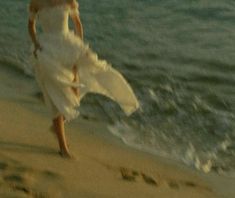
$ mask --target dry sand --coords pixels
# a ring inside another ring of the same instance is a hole
[[[70,160],[61,158],[58,154],[58,149],[56,139],[49,130],[50,124],[50,119],[47,112],[42,104],[35,99],[26,99],[22,98],[21,100],[0,100],[0,107],[1,111],[0,120],[0,197],[38,197],[89,198],[218,198],[222,197],[216,194],[216,189],[199,174],[195,172],[164,160],[142,152],[134,150],[123,145],[119,142],[100,134],[108,134],[106,124],[99,121],[87,120],[80,118],[66,125],[66,131],[71,151],[77,159]]]

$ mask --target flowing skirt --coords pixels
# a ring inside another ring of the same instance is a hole
[[[51,112],[53,118],[59,115],[63,115],[66,120],[70,120],[79,115],[77,108],[80,104],[81,99],[89,92],[101,94],[108,97],[119,104],[120,106],[127,115],[131,114],[139,108],[139,103],[132,89],[122,75],[104,60],[99,60],[96,53],[91,50],[88,45],[85,45],[83,41],[72,32],[66,32],[68,33],[43,34],[40,36],[39,41],[42,47],[42,51],[37,51],[38,58],[33,58],[36,79],[43,93],[44,99]],[[73,68],[76,64],[77,72],[78,82],[73,82],[74,78]],[[77,88],[79,91],[79,95],[77,96],[72,88]]]

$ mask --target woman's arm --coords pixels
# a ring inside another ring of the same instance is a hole
[[[28,21],[28,31],[31,39],[34,45],[34,52],[33,52],[35,57],[37,57],[37,50],[41,50],[41,47],[37,39],[36,34],[36,18],[35,20],[36,16],[37,10],[31,2],[29,9],[30,15]]]
[[[72,15],[71,17],[73,21],[75,28],[75,32],[83,41],[83,27],[79,16],[77,15]]]
[[[83,28],[79,15],[79,10],[78,12],[79,6],[76,0],[69,0],[71,1],[70,3],[71,9],[70,16],[72,19],[75,29],[75,33],[83,40]]]

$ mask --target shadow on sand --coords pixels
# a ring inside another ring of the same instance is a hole
[[[58,155],[58,151],[52,148],[50,148],[42,146],[26,144],[22,143],[12,142],[8,142],[0,141],[0,149],[2,150],[6,150],[16,152],[22,152],[31,153],[47,155]]]

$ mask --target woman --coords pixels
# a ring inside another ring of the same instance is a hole
[[[79,106],[80,101],[85,94],[89,92],[98,93],[106,96],[117,102],[128,116],[140,106],[131,88],[121,74],[114,69],[105,61],[98,59],[96,54],[83,42],[83,28],[79,17],[78,4],[76,0],[31,0],[29,7],[29,17],[28,28],[30,36],[34,45],[33,57],[33,62],[37,81],[43,93],[45,101],[51,112],[53,120],[53,130],[57,136],[60,149],[60,154],[65,157],[71,157],[66,141],[64,130],[64,121],[74,119],[78,114],[75,108]],[[36,35],[36,20],[37,18],[42,28],[42,34]],[[70,16],[74,25],[75,33],[69,29],[68,22]]]

